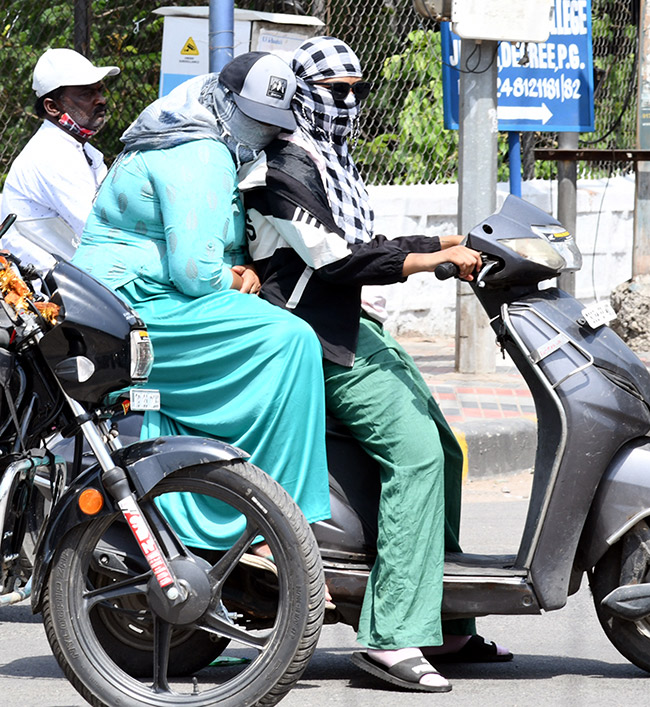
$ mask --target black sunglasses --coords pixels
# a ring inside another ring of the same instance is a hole
[[[321,86],[331,91],[332,95],[335,100],[345,100],[351,90],[357,99],[361,100],[365,99],[369,96],[372,86],[370,82],[360,81],[352,84],[345,82],[335,82],[331,83],[317,82],[313,82],[313,85]]]

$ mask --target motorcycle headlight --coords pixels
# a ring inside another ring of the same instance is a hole
[[[580,251],[574,238],[563,226],[551,224],[552,225],[540,226],[531,225],[531,230],[541,237],[546,239],[555,250],[564,258],[565,262],[564,270],[577,271],[582,267],[582,256]]]
[[[517,238],[515,239],[499,239],[499,242],[524,258],[549,269],[558,272],[566,268],[567,264],[563,256],[546,240],[539,238]]]
[[[143,330],[135,330],[130,332],[130,349],[131,355],[130,372],[132,380],[137,382],[146,381],[150,374],[153,364],[154,359],[153,350],[149,336],[147,332]]]

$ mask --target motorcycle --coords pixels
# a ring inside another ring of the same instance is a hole
[[[313,534],[297,506],[278,484],[248,462],[245,452],[215,440],[188,436],[160,438],[124,445],[116,422],[128,410],[154,409],[159,402],[158,392],[144,388],[154,358],[146,327],[134,311],[107,288],[63,259],[43,278],[8,254],[0,257],[0,441],[0,603],[13,603],[30,596],[33,611],[42,613],[46,635],[57,661],[76,690],[92,705],[189,706],[276,704],[299,678],[316,645],[325,608],[322,566]],[[245,516],[247,529],[232,547],[219,551],[188,547],[158,507],[166,494],[193,493]],[[270,546],[274,564],[256,556],[250,546],[263,540]],[[13,222],[11,217],[0,226],[0,237]],[[264,602],[254,601],[264,586]],[[206,667],[218,657],[219,666]]]

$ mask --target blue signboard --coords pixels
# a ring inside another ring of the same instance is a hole
[[[501,41],[496,58],[498,63],[497,95],[499,131],[585,132],[594,130],[592,37],[591,26],[591,0],[555,0],[554,19],[549,39],[543,43],[513,44]],[[443,65],[443,91],[445,128],[458,130],[459,112],[459,69],[460,55],[461,39],[452,32],[449,23],[441,23],[441,34]]]

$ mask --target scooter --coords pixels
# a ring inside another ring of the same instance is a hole
[[[540,288],[540,283],[581,267],[581,256],[572,236],[556,219],[515,196],[508,196],[501,209],[471,230],[465,244],[483,254],[483,268],[470,285],[489,317],[499,345],[512,359],[532,392],[539,424],[533,483],[527,516],[518,550],[511,555],[446,554],[444,570],[443,618],[477,617],[492,614],[535,614],[562,608],[580,586],[583,575],[588,574],[598,617],[608,638],[623,655],[640,668],[650,671],[650,375],[642,362],[607,325],[614,315],[607,303],[586,307],[558,287]],[[326,580],[337,610],[326,612],[325,621],[357,625],[367,578],[374,560],[377,520],[378,474],[344,430],[329,430],[332,519],[313,526],[323,561]],[[455,274],[453,265],[446,263],[435,273],[441,280]]]

